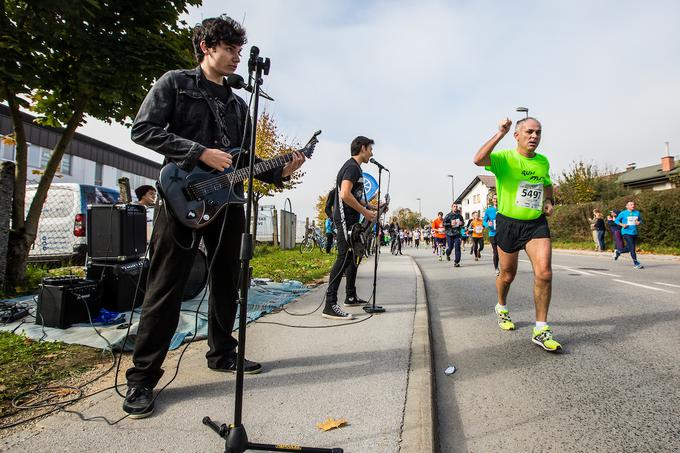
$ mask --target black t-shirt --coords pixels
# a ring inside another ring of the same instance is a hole
[[[365,196],[363,175],[360,166],[355,159],[351,158],[341,167],[336,179],[336,186],[340,189],[343,180],[347,180],[353,183],[351,192],[354,197],[360,204],[365,205]],[[360,213],[356,211],[343,202],[345,217],[345,221],[348,227],[355,224],[359,221]],[[341,203],[337,201],[334,211],[334,218],[336,221],[336,225],[341,225],[342,220],[339,208]],[[339,198],[339,191],[337,195]]]
[[[595,220],[595,229],[598,231],[605,231],[605,223],[603,219],[599,218]]]
[[[217,107],[218,114],[222,123],[226,126],[228,133],[228,137],[231,148],[240,146],[242,138],[238,129],[230,126],[241,123],[241,121],[232,109],[227,109],[227,104],[232,96],[231,88],[224,84],[218,84],[206,79],[201,79],[202,84],[209,96],[214,100]]]

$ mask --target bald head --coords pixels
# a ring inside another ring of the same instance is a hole
[[[532,117],[527,117],[516,122],[515,131],[520,131],[521,127],[532,125],[532,126],[536,125],[540,130],[541,126],[541,123],[536,119]]]

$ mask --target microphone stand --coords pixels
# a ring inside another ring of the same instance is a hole
[[[378,227],[376,234],[375,243],[374,264],[373,283],[372,306],[364,306],[363,310],[368,313],[382,313],[386,311],[382,306],[376,306],[377,269],[380,251],[380,241],[379,232],[381,228],[380,217],[380,196],[382,167],[378,166],[379,175],[378,173],[377,214],[376,224]]]
[[[252,117],[251,146],[249,160],[248,191],[246,209],[246,229],[241,238],[241,250],[240,254],[241,266],[240,276],[239,319],[237,362],[235,395],[234,422],[229,425],[225,424],[219,425],[208,416],[203,417],[202,422],[209,427],[221,437],[225,439],[225,453],[241,453],[247,450],[322,453],[344,453],[342,448],[325,448],[305,447],[289,444],[264,444],[250,442],[242,422],[244,369],[245,355],[248,293],[252,271],[250,264],[253,254],[253,238],[250,232],[250,223],[252,219],[253,193],[253,181],[257,124],[260,91],[260,87],[263,82],[263,74],[268,75],[270,67],[270,59],[259,58],[259,49],[253,45],[249,67],[255,70],[254,85],[254,105]]]

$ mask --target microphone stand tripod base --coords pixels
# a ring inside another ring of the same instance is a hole
[[[363,309],[366,313],[383,313],[387,310],[381,306],[376,306],[364,306]]]

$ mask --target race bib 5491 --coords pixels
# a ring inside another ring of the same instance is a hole
[[[515,204],[522,207],[539,210],[542,209],[543,192],[544,188],[543,184],[532,184],[526,181],[523,181],[519,183],[516,196]]]

